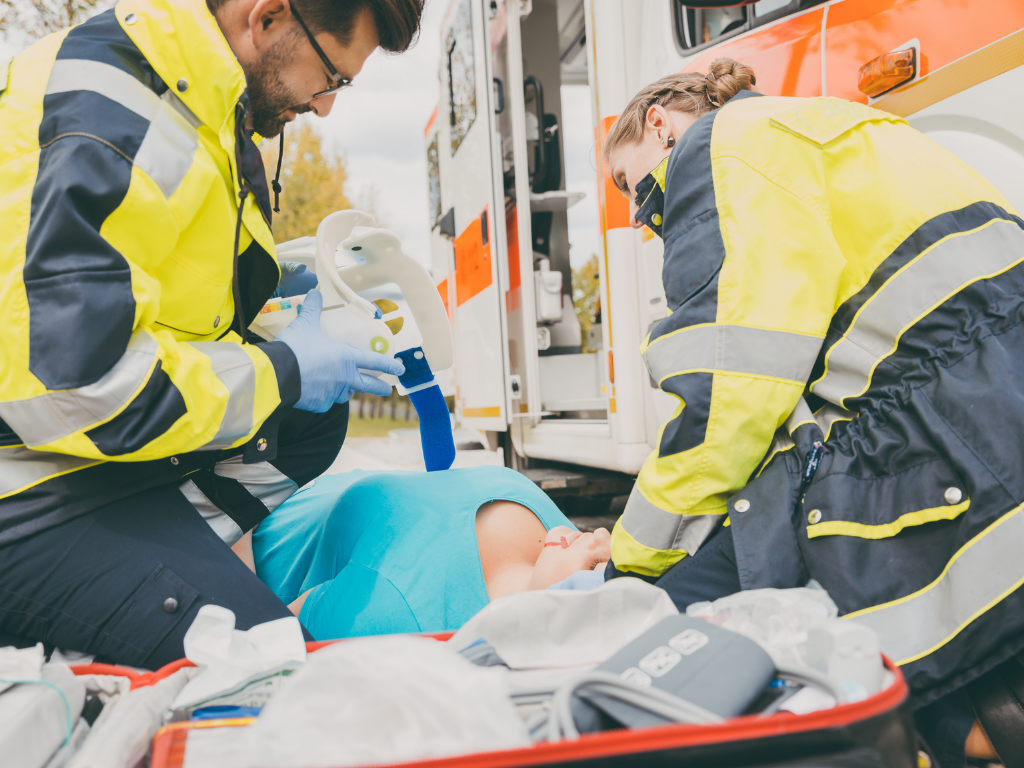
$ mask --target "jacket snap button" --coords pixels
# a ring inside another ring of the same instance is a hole
[[[956,504],[960,502],[962,498],[962,493],[960,489],[955,487],[946,488],[944,495],[945,501],[949,504]]]
[[[137,22],[138,18],[137,13],[129,13],[124,19],[124,23],[127,25],[133,25]]]
[[[175,613],[178,607],[178,601],[172,597],[168,597],[163,603],[163,608],[166,613],[171,614]]]
[[[735,502],[734,507],[736,512],[743,513],[749,510],[750,506],[750,502],[745,499],[740,499]]]
[[[815,509],[809,513],[808,518],[809,523],[813,525],[819,523],[822,517],[822,513],[819,509]]]
[[[259,438],[256,445],[258,451],[265,451],[267,447],[267,440],[264,438]]]
[[[170,460],[171,464],[177,466],[179,463],[179,459],[176,457],[171,457]]]
[[[188,89],[189,85],[186,79],[183,78],[178,80],[176,84],[177,90],[181,93],[185,93]]]
[[[216,328],[219,326],[220,320],[221,319],[218,315],[213,322],[213,327]]]

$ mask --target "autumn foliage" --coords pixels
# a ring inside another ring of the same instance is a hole
[[[319,133],[306,121],[300,120],[285,128],[284,152],[281,177],[282,190],[279,213],[274,214],[273,231],[276,242],[281,243],[306,235],[315,235],[320,221],[332,212],[352,207],[344,191],[347,176],[344,160],[324,147]],[[280,141],[276,138],[263,140],[260,145],[268,177],[269,185],[276,171]]]

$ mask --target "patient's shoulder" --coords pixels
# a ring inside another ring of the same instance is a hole
[[[545,526],[533,511],[522,505],[511,501],[493,501],[481,506],[476,515],[476,529],[481,565],[488,592],[493,597],[504,589],[496,588],[498,582],[506,577],[517,578],[519,569],[532,570],[542,550],[547,531]]]

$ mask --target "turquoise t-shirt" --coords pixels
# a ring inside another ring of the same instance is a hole
[[[555,505],[533,482],[511,469],[491,466],[433,472],[370,472],[361,470],[318,478],[313,485],[297,493],[260,524],[252,538],[257,575],[287,604],[314,586],[298,617],[317,640],[386,633],[455,631],[488,603],[476,535],[475,520],[478,509],[489,501],[514,501],[532,510],[548,530],[559,525],[574,527]]]

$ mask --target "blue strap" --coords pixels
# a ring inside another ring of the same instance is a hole
[[[433,375],[422,349],[418,347],[394,353],[395,357],[401,360],[405,368],[405,372],[399,379],[403,387],[410,389],[434,381]]]
[[[456,454],[449,412],[439,386],[435,385],[413,392],[409,396],[416,410],[419,419],[422,450],[427,471],[447,470],[452,464]],[[434,378],[421,348],[417,347],[395,354],[405,365],[406,371],[399,379],[404,387],[411,388],[432,382]]]
[[[450,468],[455,458],[456,452],[448,408],[439,386],[435,385],[409,394],[419,418],[421,442],[427,471],[445,470]]]

